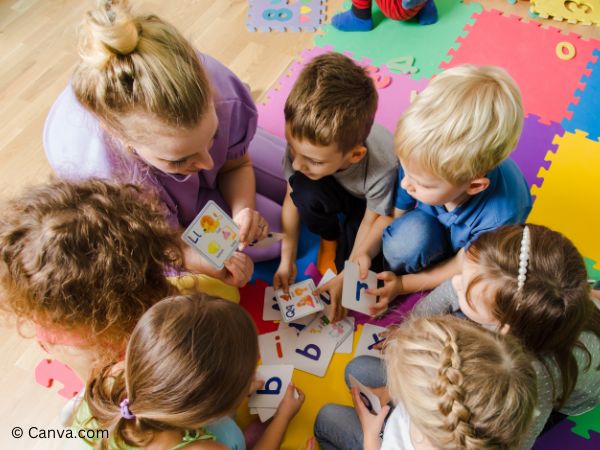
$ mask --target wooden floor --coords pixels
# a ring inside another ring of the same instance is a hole
[[[77,60],[75,36],[76,25],[93,2],[80,0],[0,0],[0,198],[11,196],[26,185],[44,181],[51,174],[42,149],[41,138],[44,120],[52,102],[66,84]],[[139,10],[155,13],[175,24],[191,41],[195,47],[219,59],[252,87],[253,98],[259,100],[303,48],[312,46],[313,35],[309,33],[249,33],[244,26],[247,10],[247,0],[185,0],[165,1],[153,0],[135,3]],[[53,389],[45,389],[34,382],[33,369],[44,356],[31,339],[24,339],[16,333],[14,327],[0,327],[0,346],[2,361],[0,375],[0,449],[44,449],[63,448],[59,441],[22,439],[18,441],[9,436],[14,426],[46,428],[58,426],[57,416],[64,402]],[[511,5],[505,0],[481,0],[484,5],[527,17],[528,2]],[[560,24],[563,28],[600,39],[598,28]],[[340,9],[343,0],[329,0],[327,17]]]

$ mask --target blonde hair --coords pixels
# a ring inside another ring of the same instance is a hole
[[[175,28],[154,15],[134,15],[130,12],[127,0],[100,0],[97,9],[88,12],[80,27],[79,40],[79,52],[82,60],[74,72],[72,83],[77,99],[119,137],[139,139],[144,135],[141,130],[135,131],[122,122],[129,113],[144,113],[157,118],[169,126],[188,128],[195,126],[208,108],[211,100],[211,91],[208,80],[193,48]]]
[[[293,137],[299,140],[307,140],[315,145],[324,146],[335,144],[342,153],[347,153],[358,145],[364,144],[371,130],[377,107],[378,95],[373,82],[364,69],[356,64],[349,58],[338,53],[328,53],[315,58],[305,66],[293,87],[286,101],[284,109],[285,119]]]
[[[225,300],[210,297],[204,294],[169,297],[156,304],[142,316],[129,341],[123,369],[119,371],[113,366],[107,367],[88,383],[85,396],[92,413],[90,425],[95,418],[98,429],[108,429],[111,442],[104,440],[100,447],[105,448],[114,442],[120,448],[124,445],[139,447],[147,445],[153,440],[155,433],[168,430],[196,430],[230,414],[246,394],[255,371],[258,357],[257,333],[253,321],[241,307]],[[128,398],[129,411],[135,418],[126,420],[121,414],[120,403]]]
[[[486,174],[507,158],[518,142],[523,125],[523,111],[519,88],[503,68],[492,66],[477,67],[472,65],[461,65],[445,71],[435,77],[424,91],[420,93],[399,119],[395,136],[396,153],[399,157],[408,160],[415,160],[422,168],[454,185],[461,185]]]
[[[32,321],[44,330],[76,334],[98,354],[103,364],[118,357],[139,318],[150,306],[174,291],[163,273],[170,266],[178,266],[182,261],[178,235],[166,221],[166,210],[157,195],[130,184],[123,185],[102,180],[91,179],[79,182],[57,181],[28,188],[19,196],[3,204],[0,220],[0,307],[22,320]]]
[[[388,388],[393,400],[404,405],[412,422],[425,434],[433,445],[441,449],[511,449],[519,447],[520,441],[530,424],[537,399],[536,375],[529,358],[516,339],[497,335],[469,322],[450,316],[408,319],[388,337],[384,355],[387,369]]]

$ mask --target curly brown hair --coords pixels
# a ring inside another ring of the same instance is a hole
[[[5,203],[0,214],[0,307],[16,316],[20,320],[30,320],[38,326],[70,332],[85,329],[84,340],[101,355],[112,351],[104,344],[111,341],[120,352],[142,314],[162,298],[172,293],[172,288],[163,274],[169,265],[179,265],[181,260],[178,237],[166,220],[166,214],[156,194],[134,185],[91,179],[79,182],[53,181],[46,184],[27,188],[21,195]]]

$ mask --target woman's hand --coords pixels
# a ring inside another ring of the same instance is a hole
[[[267,221],[258,211],[248,208],[244,208],[233,217],[233,220],[240,229],[240,244],[239,249],[242,250],[253,242],[266,238],[269,232],[269,225]]]

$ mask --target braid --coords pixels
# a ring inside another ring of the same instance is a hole
[[[472,414],[468,407],[464,404],[465,396],[465,392],[463,384],[464,377],[461,369],[462,363],[455,335],[451,330],[445,330],[449,333],[443,344],[440,354],[440,365],[438,371],[438,376],[432,387],[433,392],[439,397],[438,409],[444,418],[444,427],[452,438],[457,448],[465,448],[465,438],[473,434],[472,427],[470,421]]]

